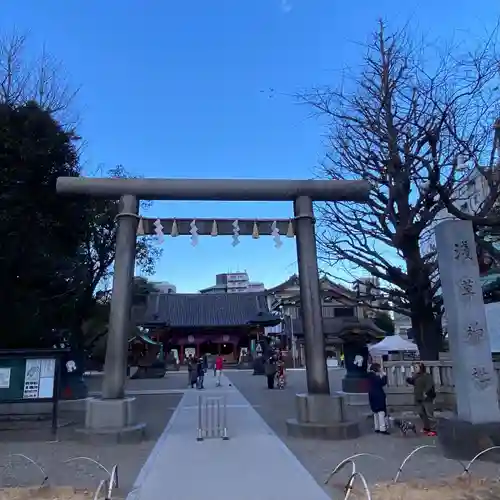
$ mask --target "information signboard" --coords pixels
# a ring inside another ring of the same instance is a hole
[[[60,370],[61,358],[69,351],[66,349],[41,349],[37,350],[0,350],[0,403],[45,402],[52,402],[52,430],[56,434],[60,378]]]

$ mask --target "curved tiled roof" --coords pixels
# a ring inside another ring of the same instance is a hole
[[[268,312],[267,302],[265,293],[238,293],[230,294],[226,293],[218,294],[151,294],[148,298],[146,311],[137,323],[143,324],[158,325],[162,324],[174,327],[205,327],[242,326],[254,319],[259,312]]]

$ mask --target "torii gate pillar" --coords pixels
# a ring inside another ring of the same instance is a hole
[[[298,417],[287,422],[289,433],[296,436],[310,436],[334,439],[359,435],[357,424],[345,423],[342,407],[342,398],[330,395],[323,328],[314,224],[313,201],[367,201],[370,190],[369,182],[362,181],[198,179],[107,179],[72,177],[64,177],[57,180],[57,192],[65,194],[81,194],[121,200],[117,231],[116,252],[102,399],[89,399],[87,403],[86,425],[81,434],[96,436],[101,442],[103,437],[111,435],[118,440],[142,435],[145,426],[136,422],[133,408],[134,398],[126,398],[124,391],[126,378],[127,346],[130,317],[134,268],[138,205],[138,200],[260,201],[293,201],[295,218],[302,317],[305,341],[307,385],[308,393],[297,395]]]
[[[305,339],[305,348],[307,387],[309,394],[330,394],[322,320],[322,310],[314,224],[315,223],[312,198],[305,196],[300,196],[294,202],[294,213],[296,221],[296,239],[299,275],[301,310],[304,334],[308,336]]]

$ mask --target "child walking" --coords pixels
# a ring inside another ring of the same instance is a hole
[[[376,433],[380,433],[385,435],[389,434],[387,427],[386,417],[387,413],[386,398],[384,387],[387,383],[387,376],[382,370],[380,364],[376,363],[371,365],[368,375],[369,383],[369,389],[368,394],[370,407],[373,414],[374,422],[374,429]]]

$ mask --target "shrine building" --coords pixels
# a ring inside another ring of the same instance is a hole
[[[324,277],[319,280],[322,306],[323,330],[327,357],[337,358],[344,349],[344,346],[349,343],[370,343],[384,338],[385,332],[376,326],[370,315],[371,311],[361,303],[356,292],[348,289]],[[271,311],[278,311],[284,319],[282,325],[272,329],[274,334],[279,334],[286,339],[301,364],[305,362],[304,347],[304,334],[301,316],[300,291],[299,277],[293,274],[288,280],[273,288],[267,290],[268,298],[268,305]]]
[[[182,364],[188,355],[196,356],[221,354],[227,362],[238,362],[242,349],[248,351],[252,340],[257,340],[264,332],[264,327],[256,325],[256,319],[263,315],[269,315],[266,293],[250,293],[174,294],[154,293],[149,295],[145,309],[137,318],[136,323],[148,329],[152,338],[162,342],[166,353],[176,350]]]

